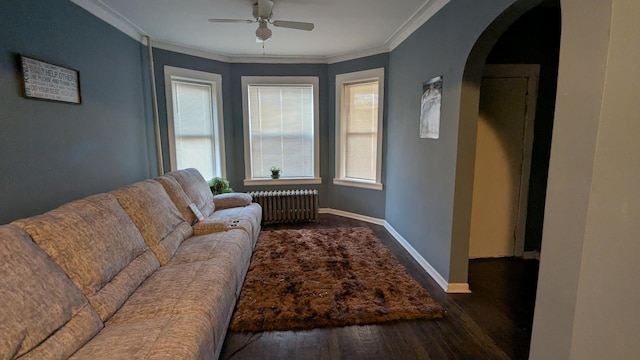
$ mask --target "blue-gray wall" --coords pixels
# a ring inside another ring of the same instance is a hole
[[[450,2],[399,46],[391,52],[389,70],[387,153],[387,175],[386,220],[449,282],[467,282],[468,245],[457,248],[453,238],[454,214],[454,198],[458,159],[459,127],[463,81],[467,60],[476,41],[493,20],[505,10],[514,0],[460,0]],[[419,139],[420,98],[422,91],[422,83],[438,75],[444,76],[440,130],[440,139]]]
[[[51,0],[44,3],[38,0],[2,0],[0,6],[0,104],[0,224],[46,211],[64,203],[87,195],[105,191],[155,175],[154,151],[148,140],[154,134],[148,133],[152,125],[149,109],[148,73],[145,69],[146,55],[141,44],[67,0]],[[26,99],[22,95],[18,53],[74,69],[80,72],[82,104],[76,105],[57,102]]]
[[[164,77],[164,66],[171,66],[220,74],[222,78],[225,139],[225,157],[228,179],[232,188],[239,191],[282,190],[300,188],[300,185],[278,186],[274,185],[254,186],[243,186],[245,177],[243,119],[241,76],[317,76],[319,80],[319,106],[320,174],[323,184],[303,186],[319,191],[320,206],[378,218],[384,218],[385,202],[385,192],[351,187],[333,186],[332,181],[334,176],[335,162],[335,74],[382,67],[387,68],[389,55],[384,54],[333,64],[293,64],[227,63],[155,48],[154,59],[165,171],[170,170],[167,128],[166,99]]]

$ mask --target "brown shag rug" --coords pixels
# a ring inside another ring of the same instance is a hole
[[[377,323],[396,320],[433,319],[443,317],[444,310],[406,271],[386,246],[367,228],[334,228],[313,230],[286,230],[264,231],[260,234],[230,327],[235,332],[255,332],[275,330],[293,330]]]

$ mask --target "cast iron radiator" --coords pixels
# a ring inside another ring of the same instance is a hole
[[[262,220],[264,225],[276,223],[297,222],[301,222],[310,221],[317,222],[318,218],[318,190],[290,190],[288,191],[267,191],[253,192],[247,193],[253,197],[253,201],[261,205],[262,209]]]

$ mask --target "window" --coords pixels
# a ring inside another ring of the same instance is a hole
[[[257,185],[271,182],[279,184],[317,184],[322,182],[319,177],[318,108],[318,77],[242,77],[245,143],[245,162],[246,174],[245,185]],[[271,167],[281,168],[280,180],[271,180]]]
[[[206,180],[217,176],[226,177],[224,158],[224,151],[221,88],[221,75],[166,66],[164,67],[170,154],[171,170],[190,168],[197,168]]]
[[[384,86],[384,68],[370,70],[338,75],[336,77],[336,176],[334,180],[334,184],[382,190],[381,175]]]

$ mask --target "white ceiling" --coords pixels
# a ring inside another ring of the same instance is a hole
[[[315,29],[310,32],[269,26],[273,32],[272,38],[263,44],[255,41],[256,24],[229,24],[208,22],[208,18],[252,19],[252,8],[255,0],[71,0],[77,4],[134,37],[149,36],[159,47],[172,48],[176,46],[201,52],[215,54],[232,58],[255,57],[332,58],[346,58],[390,51],[450,0],[274,0],[273,20],[287,20],[315,23]]]

